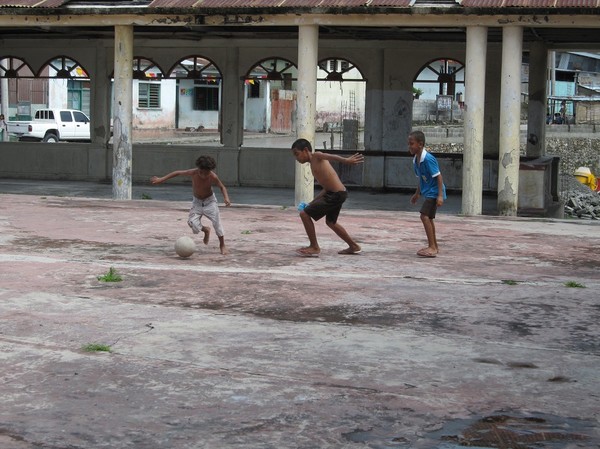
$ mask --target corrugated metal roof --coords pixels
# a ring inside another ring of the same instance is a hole
[[[153,0],[148,7],[171,7],[184,8],[188,7],[208,9],[255,9],[264,8],[273,9],[280,8],[284,9],[297,8],[342,8],[377,7],[408,7],[410,4],[410,0]]]
[[[347,9],[365,8],[365,10],[381,8],[408,8],[411,4],[411,0],[150,0],[147,8],[182,8],[212,10],[246,10],[261,9],[266,10],[270,13],[279,9],[284,13],[295,8],[323,9],[338,9],[341,14]],[[600,0],[457,0],[457,7],[480,8],[492,9],[511,8],[600,8]],[[67,4],[71,0],[0,0],[0,7],[43,8],[56,8]],[[110,5],[116,7],[126,7],[135,2],[122,1]],[[436,6],[433,1],[432,6]]]
[[[500,8],[513,7],[536,8],[598,8],[600,5],[600,0],[463,0],[460,2],[462,7],[481,8]]]
[[[342,9],[363,7],[367,9],[372,8],[405,8],[410,6],[411,0],[153,0],[148,7],[166,7],[216,9],[257,9],[264,8],[268,9],[315,8],[338,8]],[[512,7],[535,8],[600,8],[600,0],[463,0],[458,2],[462,7],[481,8],[501,8]]]
[[[197,0],[193,2],[190,0],[181,0],[200,8],[326,8],[337,7],[341,8],[370,6],[375,7],[384,7],[407,6],[411,0]]]
[[[35,8],[54,8],[59,7],[66,3],[69,0],[0,0],[0,7],[12,7]]]

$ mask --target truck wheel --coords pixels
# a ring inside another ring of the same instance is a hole
[[[53,143],[57,143],[59,141],[58,137],[54,134],[48,133],[50,134],[46,134],[43,140],[43,142]]]

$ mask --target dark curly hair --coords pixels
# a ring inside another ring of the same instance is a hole
[[[197,168],[201,169],[210,170],[214,170],[216,167],[216,163],[213,157],[204,155],[198,157],[195,164],[196,164]]]

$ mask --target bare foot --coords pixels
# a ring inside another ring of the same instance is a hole
[[[438,252],[436,249],[427,247],[420,249],[417,253],[417,255],[423,257],[436,257]]]
[[[338,254],[345,255],[347,255],[360,254],[362,250],[360,246],[359,245],[355,245],[347,248],[338,252]]]
[[[204,234],[203,242],[205,245],[208,244],[210,236],[210,228],[203,226],[202,229],[201,229]]]
[[[227,255],[228,253],[228,251],[225,245],[221,245],[220,247],[220,251],[222,255]]]
[[[316,248],[312,247],[308,246],[310,247],[305,247],[297,249],[296,252],[299,255],[305,257],[317,257],[320,253],[320,248]]]

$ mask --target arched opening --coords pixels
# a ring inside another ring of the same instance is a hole
[[[12,120],[30,120],[37,110],[48,108],[64,108],[81,110],[89,115],[90,111],[90,91],[89,77],[86,70],[76,61],[66,56],[60,56],[54,57],[43,64],[36,75],[29,65],[24,61],[16,57],[8,56],[0,59],[0,78],[2,78],[2,108],[9,112],[4,114]]]
[[[48,101],[47,103],[49,108],[65,108],[83,111],[89,118],[91,114],[90,98],[91,92],[91,85],[88,73],[82,65],[76,61],[66,56],[59,56],[51,59],[43,65],[38,74],[38,78],[48,77]]]
[[[271,57],[260,61],[249,70],[243,78],[244,86],[244,140],[246,144],[253,134],[262,133],[287,136],[295,133],[296,123],[296,92],[297,68],[294,63],[286,59],[275,57]]]
[[[132,76],[133,80],[132,93],[132,103],[133,109],[132,114],[133,142],[143,142],[155,140],[162,130],[174,128],[174,107],[169,107],[175,95],[175,80],[164,80],[164,72],[157,63],[145,57],[135,56],[132,63]],[[111,98],[111,118],[113,115],[114,89]],[[114,88],[114,73],[110,77]]]
[[[204,142],[214,144],[215,140],[219,142],[220,118],[222,91],[222,74],[218,67],[209,59],[199,55],[192,55],[181,59],[170,69],[168,77],[176,80],[175,109],[175,130],[181,130],[187,133],[198,133],[194,142]]]
[[[12,120],[25,120],[31,117],[31,105],[33,98],[31,93],[37,85],[33,71],[29,65],[23,60],[13,56],[7,55],[0,58],[0,112],[5,118],[5,122]],[[36,93],[35,98],[46,99],[48,95],[41,85],[42,89],[35,89]],[[8,141],[9,137],[6,125],[2,122],[2,136],[1,141]],[[23,107],[19,108],[19,101],[20,97],[24,100]]]
[[[315,147],[327,149],[357,149],[364,148],[364,140],[363,136],[366,88],[366,80],[359,69],[352,62],[342,58],[327,58],[318,62],[317,108],[316,129],[323,132],[316,136]]]
[[[438,121],[442,120],[452,122],[462,119],[462,108],[464,104],[464,65],[460,62],[452,59],[440,58],[429,62],[420,69],[413,82],[413,94],[415,101],[413,108],[413,121],[419,122]]]

